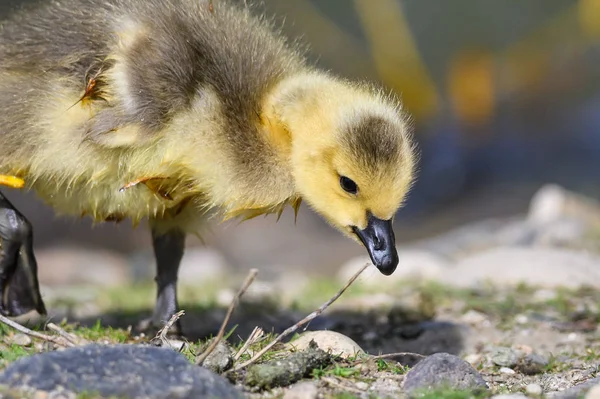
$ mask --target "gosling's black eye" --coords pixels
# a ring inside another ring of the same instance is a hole
[[[345,176],[341,176],[340,179],[340,184],[343,189],[347,192],[351,194],[356,194],[358,190],[358,188],[355,182],[349,178]]]

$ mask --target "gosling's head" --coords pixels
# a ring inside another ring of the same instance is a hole
[[[398,259],[392,222],[394,216],[403,203],[413,181],[416,158],[407,123],[400,109],[398,102],[389,97],[363,87],[351,87],[338,83],[326,88],[314,88],[313,97],[310,83],[303,90],[303,94],[294,98],[301,104],[296,104],[295,111],[297,118],[291,118],[292,152],[293,171],[297,191],[310,206],[341,232],[361,243],[365,246],[374,265],[385,275],[391,275],[397,267]]]

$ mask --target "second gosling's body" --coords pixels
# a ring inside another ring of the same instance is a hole
[[[50,1],[16,14],[0,27],[0,175],[18,176],[60,214],[92,216],[96,221],[150,220],[157,260],[158,299],[153,321],[157,325],[173,314],[177,306],[175,285],[186,233],[198,233],[208,211],[220,211],[225,217],[277,213],[287,205],[297,206],[303,199],[345,234],[363,242],[372,256],[389,233],[383,224],[371,226],[371,220],[391,222],[412,180],[414,159],[406,125],[397,103],[368,87],[336,79],[309,66],[296,46],[292,46],[263,19],[254,17],[247,8],[234,6],[222,0],[66,0]],[[341,170],[356,176],[340,191]],[[357,184],[362,189],[360,203],[353,187]],[[17,305],[13,314],[28,310]],[[18,294],[12,300],[18,305]]]

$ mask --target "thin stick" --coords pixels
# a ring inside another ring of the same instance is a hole
[[[347,282],[345,286],[341,289],[329,300],[316,310],[297,323],[287,329],[279,335],[271,342],[249,360],[239,365],[235,366],[233,370],[236,371],[248,366],[257,361],[261,357],[277,343],[281,341],[285,337],[290,334],[295,332],[301,326],[313,320],[321,314],[334,302],[340,297],[370,264],[367,263]]]
[[[165,324],[158,332],[155,337],[150,341],[159,341],[163,346],[165,343],[170,344],[166,336],[173,325],[185,314],[185,310],[181,310],[173,315],[171,317]]]
[[[216,347],[224,335],[226,327],[237,304],[248,288],[252,283],[255,279],[258,273],[258,269],[251,269],[248,274],[241,287],[234,298],[231,302],[224,320],[217,335],[213,340],[210,345],[203,353],[198,356],[196,360],[196,364],[201,365],[207,357]]]
[[[244,344],[240,349],[235,355],[233,358],[234,361],[236,361],[248,350],[249,346],[253,344],[262,338],[264,334],[264,331],[259,327],[255,327],[254,329]]]
[[[61,337],[57,337],[48,335],[34,331],[15,322],[4,316],[0,314],[0,322],[1,322],[18,331],[29,336],[40,339],[45,341],[50,342],[63,347],[71,347],[75,346],[74,344]]]
[[[64,330],[53,323],[48,323],[47,326],[50,330],[57,332],[60,336],[64,338],[68,341],[75,345],[79,345],[81,344],[80,339],[79,337],[74,337],[73,334],[69,334]]]

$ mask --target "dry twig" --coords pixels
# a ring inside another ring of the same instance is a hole
[[[68,333],[64,330],[55,324],[53,323],[48,323],[47,326],[50,330],[54,331],[60,335],[62,337],[74,345],[78,345],[85,344],[88,342],[82,338],[78,337],[73,334]]]
[[[173,315],[171,317],[163,327],[158,331],[156,335],[150,342],[160,342],[161,346],[167,345],[171,346],[166,336],[173,325],[185,314],[185,310],[181,310]],[[184,349],[183,347],[178,350]]]
[[[276,344],[290,334],[294,333],[301,326],[313,320],[320,315],[334,302],[346,291],[369,265],[369,263],[367,263],[347,282],[345,286],[341,289],[329,300],[316,310],[297,323],[290,327],[280,334],[271,342],[249,360],[241,364],[234,367],[232,371],[237,371],[250,365],[255,362]]]
[[[224,335],[226,327],[236,306],[240,299],[255,279],[258,272],[258,269],[251,269],[248,274],[241,287],[234,298],[231,302],[224,320],[217,335],[213,340],[210,345],[203,353],[198,356],[196,360],[196,364],[201,365],[208,356],[216,347]]]
[[[236,361],[246,352],[251,345],[259,341],[264,335],[264,331],[259,327],[255,327],[254,329],[248,338],[244,343],[244,344],[236,354],[234,355],[233,360]]]
[[[63,347],[72,347],[77,346],[65,338],[58,336],[52,336],[41,333],[30,329],[0,314],[0,322],[22,333],[32,337],[56,344]]]

